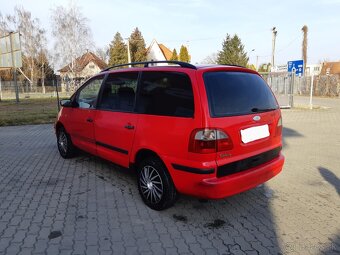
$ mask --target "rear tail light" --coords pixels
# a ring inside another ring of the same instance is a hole
[[[282,132],[282,117],[280,117],[280,119],[278,121],[276,129],[276,136],[281,136]]]
[[[216,129],[211,129],[205,128],[207,129],[197,129],[193,130],[190,137],[189,146],[189,150],[190,152],[199,153],[213,153],[221,151],[231,150],[234,147],[230,138],[224,131]]]

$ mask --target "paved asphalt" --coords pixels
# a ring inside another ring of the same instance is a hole
[[[64,160],[59,156],[52,125],[18,126],[0,128],[0,254],[216,254],[340,254],[340,99],[326,99],[314,98],[314,104],[330,107],[312,110],[300,108],[283,110],[284,136],[284,151],[286,162],[283,172],[277,177],[254,189],[223,200],[208,201],[182,195],[175,206],[165,211],[157,212],[146,207],[140,199],[136,186],[135,176],[128,171],[101,159],[84,154],[70,160]],[[308,98],[298,97],[295,102],[308,105]]]

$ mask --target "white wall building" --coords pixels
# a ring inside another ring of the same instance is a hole
[[[147,50],[147,60],[150,61],[166,61],[171,59],[172,55],[172,51],[162,44],[159,44],[154,38]],[[156,64],[159,65],[168,65],[166,64]]]
[[[322,68],[322,64],[307,64],[306,66],[305,75],[309,76],[320,75],[321,70]]]

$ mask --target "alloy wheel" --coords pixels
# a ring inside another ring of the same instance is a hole
[[[65,154],[67,153],[67,148],[68,144],[67,137],[65,133],[66,132],[61,131],[59,134],[58,145],[60,150]]]
[[[163,183],[161,177],[158,172],[153,166],[147,165],[143,167],[140,177],[140,180],[139,180],[142,193],[146,200],[153,204],[157,203],[162,199],[164,191],[163,188]]]

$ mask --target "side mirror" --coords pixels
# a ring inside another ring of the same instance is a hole
[[[64,99],[66,100],[60,100],[60,105],[63,107],[78,107],[78,103],[73,101],[69,99]]]

